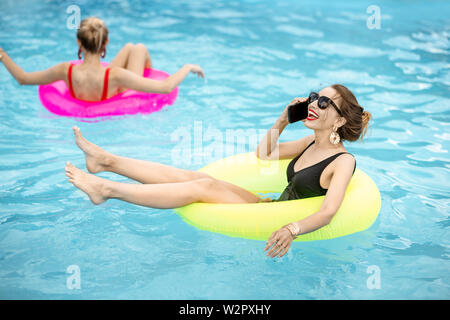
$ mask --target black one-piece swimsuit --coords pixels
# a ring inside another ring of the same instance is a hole
[[[320,178],[321,174],[328,164],[329,164],[340,155],[349,152],[341,152],[327,158],[313,165],[296,172],[294,172],[294,166],[296,162],[302,155],[315,141],[311,142],[305,150],[293,159],[289,164],[287,170],[287,176],[288,184],[287,186],[281,195],[276,201],[282,201],[299,199],[320,196],[325,195],[328,189],[325,189],[320,186]],[[356,167],[356,161],[353,172],[354,174]]]

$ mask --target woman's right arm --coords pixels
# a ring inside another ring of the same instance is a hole
[[[20,85],[39,85],[46,84],[54,82],[58,80],[64,80],[66,77],[66,72],[68,68],[69,64],[67,63],[61,63],[50,68],[46,70],[34,72],[26,72],[12,60],[4,50],[0,48],[0,54],[1,56],[0,61],[4,64],[6,68],[17,81]]]
[[[291,103],[287,105],[280,116],[272,127],[266,134],[256,149],[255,153],[258,158],[265,160],[269,160],[288,159],[292,158],[301,152],[312,140],[314,135],[307,136],[298,140],[280,143],[277,142],[282,132],[289,123],[288,120],[288,109],[292,104],[303,101],[308,98],[295,98]]]
[[[118,87],[130,89],[142,92],[162,93],[165,94],[169,93],[181,83],[190,72],[195,73],[200,77],[204,78],[204,73],[200,66],[191,64],[186,64],[175,73],[171,75],[167,78],[161,81],[146,78],[122,68],[111,68],[111,81],[115,83]]]

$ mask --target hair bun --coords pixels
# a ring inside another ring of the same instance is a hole
[[[95,17],[90,17],[81,21],[79,30],[77,32],[77,38],[80,40],[82,47],[88,51],[94,53],[100,53],[104,48],[106,41],[108,37],[108,30],[105,25],[103,21]]]
[[[90,26],[91,31],[100,31],[102,27],[102,26],[97,23],[92,23]]]

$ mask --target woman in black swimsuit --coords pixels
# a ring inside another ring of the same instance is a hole
[[[371,116],[369,112],[363,110],[352,93],[343,85],[334,85],[323,89],[317,94],[310,94],[309,113],[308,117],[304,122],[305,126],[313,130],[315,134],[290,142],[278,143],[278,137],[288,124],[287,110],[289,104],[257,147],[256,154],[259,158],[273,160],[294,158],[287,169],[288,186],[277,201],[280,201],[326,195],[319,211],[304,219],[289,224],[274,232],[269,239],[265,248],[271,257],[282,256],[286,253],[296,235],[311,232],[328,224],[340,206],[356,166],[355,158],[344,149],[343,140],[354,141],[364,136]],[[109,171],[128,177],[142,184],[131,184],[116,182],[98,177],[80,170],[68,162],[65,169],[70,182],[86,193],[94,204],[99,204],[109,199],[113,198],[144,206],[158,208],[176,208],[195,202],[218,203],[253,203],[265,201],[252,193],[238,186],[212,177],[204,173],[176,168],[158,163],[128,158],[112,154],[85,139],[78,128],[74,127],[75,141],[86,155],[86,165],[89,172],[94,173]],[[296,98],[290,104],[303,100],[309,98]]]

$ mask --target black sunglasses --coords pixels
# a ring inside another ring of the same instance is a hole
[[[311,92],[308,99],[308,104],[312,103],[317,100],[318,100],[318,107],[321,109],[325,109],[331,104],[336,110],[341,117],[343,116],[341,111],[337,108],[336,104],[329,98],[325,96],[319,96],[319,94],[315,92]]]

